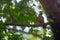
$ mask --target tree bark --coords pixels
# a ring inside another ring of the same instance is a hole
[[[52,31],[54,34],[54,40],[60,40],[60,3],[56,2],[59,0],[40,0],[40,2],[47,13],[47,17],[53,19],[55,23],[56,22],[58,23],[51,24]]]

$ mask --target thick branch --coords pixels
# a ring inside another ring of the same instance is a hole
[[[19,26],[25,26],[32,27],[30,26],[35,27],[47,25],[50,25],[50,23],[45,23],[36,25],[34,24],[22,24],[10,23],[6,23],[3,25],[9,26],[7,25]],[[0,25],[2,25],[1,23]]]

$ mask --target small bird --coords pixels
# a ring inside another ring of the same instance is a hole
[[[41,12],[38,16],[38,19],[39,23],[44,23],[44,17],[43,17]]]
[[[44,23],[44,18],[42,15],[42,11],[38,16],[38,18],[37,19],[40,24],[45,24]],[[44,28],[46,27],[43,25],[43,29]]]

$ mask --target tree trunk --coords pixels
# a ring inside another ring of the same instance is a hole
[[[53,35],[54,39],[55,40],[60,40],[60,23],[54,23],[56,24],[51,24],[52,30],[52,32],[54,33],[54,37]]]
[[[48,18],[50,18],[54,20],[54,22],[58,22],[56,23],[51,24],[52,31],[54,34],[54,40],[60,40],[60,5],[57,1],[59,0],[40,0],[40,2],[45,10],[48,14]]]

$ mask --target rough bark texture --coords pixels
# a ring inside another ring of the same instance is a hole
[[[48,12],[49,17],[50,16],[54,16],[56,18],[60,19],[60,4],[57,3],[57,0],[40,0],[40,2],[45,10],[47,12]],[[58,15],[58,16],[57,17],[57,15]]]
[[[50,18],[54,20],[54,22],[60,22],[60,3],[56,2],[59,0],[40,0],[40,2],[45,10],[48,14],[48,18]],[[60,40],[60,23],[53,23],[55,24],[51,24],[51,27],[54,34],[54,40]]]

